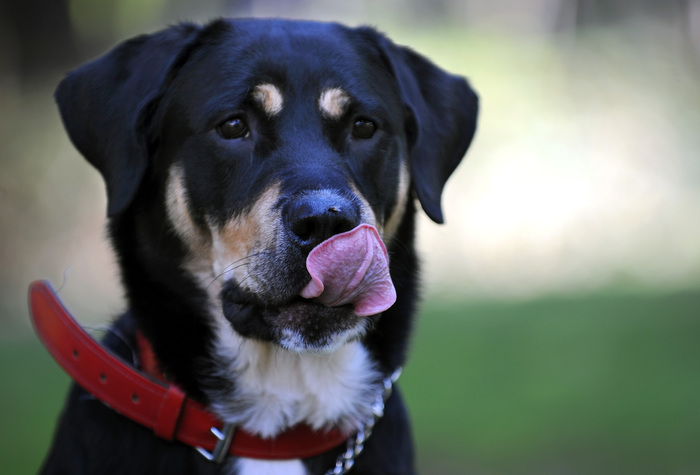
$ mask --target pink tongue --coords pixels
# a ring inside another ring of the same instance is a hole
[[[331,307],[352,304],[355,313],[359,316],[368,316],[383,312],[393,305],[396,299],[396,292],[389,274],[387,251],[376,229],[372,225],[363,224],[350,231],[336,235],[318,245],[308,254],[306,266],[312,280],[299,292],[303,298],[314,299],[323,305]]]

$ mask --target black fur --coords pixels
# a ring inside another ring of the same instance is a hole
[[[280,334],[275,325],[298,325],[311,348],[332,339],[338,332],[359,322],[349,307],[326,308],[295,297],[308,278],[304,265],[306,254],[320,240],[360,224],[359,197],[367,201],[381,225],[396,208],[401,156],[410,165],[410,191],[433,221],[443,222],[440,198],[443,186],[469,146],[476,128],[477,98],[464,79],[449,75],[412,51],[396,45],[370,28],[350,29],[337,24],[267,20],[220,20],[203,27],[187,24],[130,40],[68,75],[57,90],[56,97],[64,124],[74,145],[103,176],[107,187],[110,236],[119,261],[129,309],[114,325],[127,341],[109,336],[104,343],[129,360],[137,327],[151,342],[164,371],[192,397],[208,405],[213,394],[236,391],[236,381],[208,369],[216,363],[211,352],[214,334],[206,290],[185,267],[194,251],[170,221],[166,204],[168,182],[173,166],[181,167],[187,191],[187,214],[204,235],[208,226],[220,226],[249,212],[274,182],[280,186],[275,208],[283,217],[275,254],[248,264],[254,273],[263,274],[270,289],[252,291],[231,280],[223,286],[219,305],[234,329],[245,337],[276,343]],[[42,473],[53,474],[223,473],[223,467],[205,461],[191,448],[157,439],[152,433],[121,417],[76,387],[72,391]],[[390,271],[399,297],[392,308],[371,319],[371,329],[362,340],[382,373],[388,374],[403,364],[418,297],[414,229],[415,201],[410,198],[396,233],[386,243],[390,257]],[[352,474],[414,474],[410,430],[401,397],[396,390]],[[330,190],[349,212],[330,224],[324,210],[310,213],[323,229],[312,240],[299,222],[316,202],[298,204],[320,189]],[[339,86],[354,98],[348,112],[340,120],[326,121],[318,113],[314,90]],[[285,106],[279,115],[267,117],[250,104],[250,89],[263,82],[277,84],[285,93]],[[224,140],[216,127],[233,116],[244,117],[252,135],[245,140]],[[379,127],[371,139],[353,140],[350,132],[354,119],[371,119]],[[323,473],[332,466],[339,450],[305,461],[309,474]]]

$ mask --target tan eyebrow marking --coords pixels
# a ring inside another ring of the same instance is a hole
[[[255,87],[252,93],[253,98],[262,108],[267,115],[271,117],[280,113],[284,104],[283,96],[280,90],[275,86],[268,83],[264,83]]]
[[[346,92],[339,88],[330,88],[323,91],[320,96],[318,102],[319,107],[323,115],[328,118],[335,119],[340,118],[346,110],[351,98]]]

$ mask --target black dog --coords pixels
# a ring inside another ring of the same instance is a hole
[[[107,186],[110,235],[119,260],[129,311],[119,318],[103,344],[131,362],[141,339],[149,344],[165,379],[233,428],[270,440],[302,423],[314,431],[338,430],[351,439],[349,455],[345,443],[317,455],[274,460],[229,455],[220,463],[208,461],[187,444],[165,440],[98,401],[75,385],[43,469],[46,474],[305,474],[346,473],[369,474],[414,474],[410,427],[397,390],[376,410],[377,395],[388,396],[393,374],[403,364],[417,299],[417,261],[414,250],[415,197],[432,220],[443,222],[440,199],[443,186],[467,150],[476,128],[478,99],[464,79],[450,75],[370,28],[349,28],[334,24],[272,20],[221,20],[202,27],[187,23],[125,42],[111,52],[71,73],[59,86],[56,97],[65,126],[75,146],[102,174]]]

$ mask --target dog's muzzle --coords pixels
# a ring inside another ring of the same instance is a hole
[[[383,312],[395,302],[396,294],[389,271],[387,250],[376,229],[371,225],[361,223],[361,212],[357,202],[334,191],[318,190],[301,193],[282,207],[283,243],[275,252],[259,257],[259,264],[250,264],[256,279],[263,280],[265,291],[256,291],[233,281],[226,283],[221,294],[224,314],[238,334],[260,340],[280,343],[293,337],[296,347],[321,348],[335,346],[341,335],[358,335],[364,331],[363,319]]]

